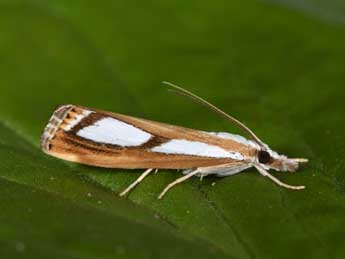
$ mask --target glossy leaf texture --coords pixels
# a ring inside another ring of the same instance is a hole
[[[305,1],[305,6],[293,1],[202,1],[130,1],[0,0],[0,258],[210,258],[344,258],[345,210],[345,163],[344,106],[345,88],[345,43],[344,6],[338,1]],[[100,169],[69,163],[47,156],[39,150],[40,135],[51,113],[57,105],[72,103],[203,130],[242,133],[204,108],[168,93],[163,80],[174,82],[205,98],[244,122],[275,150],[292,157],[308,157],[310,162],[295,173],[272,173],[287,183],[308,186],[303,192],[282,189],[252,170],[227,178],[194,178],[176,187],[160,202],[156,197],[166,184],[180,176],[180,172],[163,170],[149,177],[124,200],[116,195],[140,175],[140,171]]]

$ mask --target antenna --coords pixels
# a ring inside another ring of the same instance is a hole
[[[258,144],[262,147],[265,148],[266,145],[255,135],[253,131],[252,131],[245,125],[241,122],[235,118],[229,115],[220,109],[209,102],[198,96],[185,89],[174,84],[166,81],[161,82],[174,88],[172,89],[167,89],[170,91],[176,94],[187,97],[200,104],[208,108],[218,114],[238,127],[246,133]]]

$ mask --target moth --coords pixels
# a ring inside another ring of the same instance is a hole
[[[222,132],[206,132],[133,117],[121,114],[69,104],[60,106],[54,111],[41,137],[41,148],[46,154],[62,159],[88,165],[109,168],[138,169],[147,169],[119,195],[123,197],[155,169],[183,169],[183,176],[167,185],[158,197],[160,199],[174,186],[194,176],[203,177],[209,175],[215,175],[221,177],[233,175],[252,167],[256,168],[261,175],[267,177],[280,186],[298,191],[306,186],[293,186],[284,183],[269,173],[269,169],[294,172],[298,169],[300,163],[309,162],[303,158],[289,158],[274,151],[257,137],[250,129],[237,119],[227,114],[209,102],[174,84],[163,82],[172,87],[171,89],[181,95],[189,97],[195,101],[206,106],[237,126],[248,135],[249,139],[233,134]]]

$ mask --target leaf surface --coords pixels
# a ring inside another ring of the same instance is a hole
[[[288,1],[130,1],[50,1],[0,0],[0,207],[0,248],[7,258],[63,257],[68,258],[273,258],[343,258],[345,254],[343,238],[345,230],[344,164],[345,142],[344,128],[345,32],[343,23],[308,11]],[[124,200],[116,195],[140,175],[140,171],[102,169],[69,163],[44,155],[39,148],[40,135],[53,109],[60,104],[72,103],[204,130],[241,133],[204,108],[168,94],[161,83],[164,79],[179,84],[207,99],[229,113],[242,120],[275,150],[289,156],[310,158],[310,163],[294,174],[274,173],[277,177],[291,184],[305,184],[308,189],[298,192],[282,189],[252,170],[227,178],[205,178],[201,183],[197,177],[176,187],[161,201],[155,199],[164,186],[180,176],[179,172],[163,170],[149,177]],[[330,7],[328,16],[345,14],[335,1],[319,1]]]

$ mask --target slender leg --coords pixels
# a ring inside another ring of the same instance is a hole
[[[294,186],[286,184],[282,182],[278,179],[274,177],[274,176],[270,174],[264,169],[260,166],[256,165],[254,165],[261,175],[262,175],[269,178],[274,182],[279,185],[288,189],[298,190],[305,189],[305,186]]]
[[[158,197],[158,199],[161,199],[171,188],[180,183],[186,180],[200,172],[199,169],[196,169],[188,174],[183,176],[179,178],[167,185],[163,191],[162,191]]]
[[[138,184],[148,175],[150,174],[153,169],[151,168],[149,169],[148,169],[141,174],[137,179],[122,192],[118,195],[120,196],[124,196],[129,192]]]

